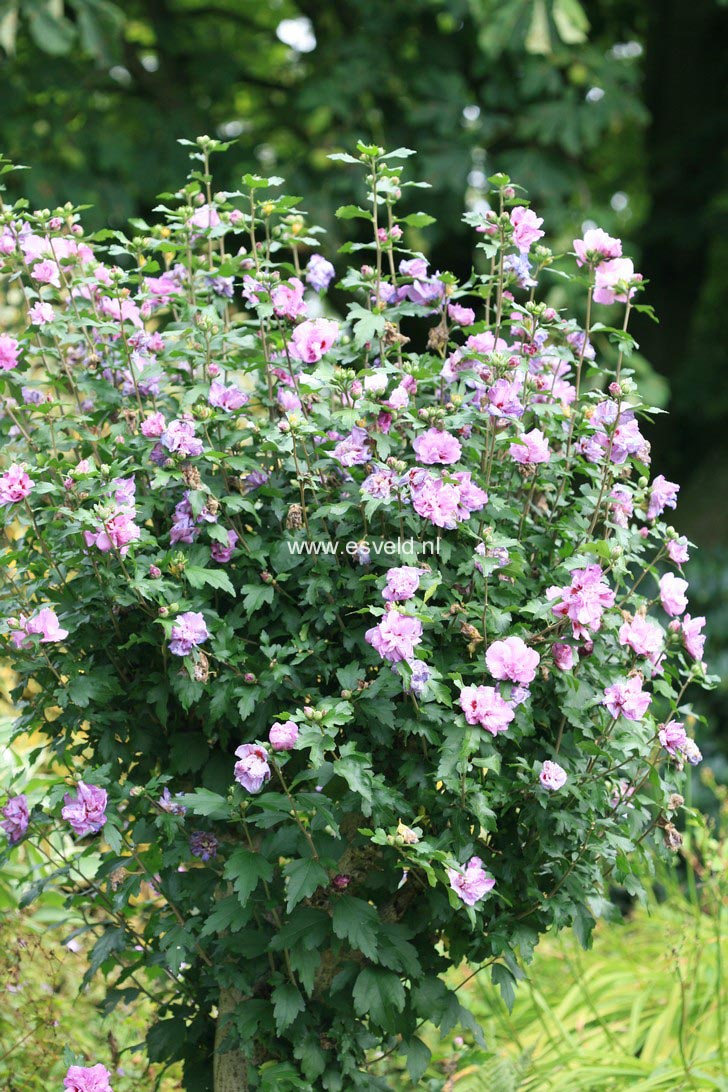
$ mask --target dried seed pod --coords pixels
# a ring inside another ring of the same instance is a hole
[[[186,464],[182,468],[182,475],[186,485],[191,489],[198,489],[202,483],[201,477],[198,469],[196,467]]]
[[[301,528],[303,525],[303,510],[300,504],[293,503],[289,508],[286,519],[286,529],[291,530],[295,530]]]

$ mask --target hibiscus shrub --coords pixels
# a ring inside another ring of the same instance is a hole
[[[0,335],[2,409],[3,631],[17,676],[18,732],[43,734],[62,773],[50,794],[9,785],[3,823],[10,849],[28,837],[46,847],[54,865],[28,891],[59,885],[97,935],[89,969],[109,975],[108,1006],[148,991],[159,1007],[146,1044],[153,1061],[183,1059],[188,1090],[387,1088],[381,1056],[401,1054],[415,1083],[429,1066],[422,1023],[480,1034],[442,973],[464,960],[490,973],[508,1001],[541,932],[572,925],[585,945],[597,917],[609,912],[607,879],[638,893],[644,851],[655,842],[676,850],[683,766],[701,757],[685,726],[687,685],[706,682],[701,619],[690,616],[681,571],[689,546],[661,518],[676,505],[678,486],[650,473],[644,406],[628,365],[634,342],[627,328],[643,285],[617,239],[592,228],[561,257],[543,246],[541,221],[508,177],[494,176],[490,209],[469,212],[478,270],[462,285],[406,246],[430,217],[400,213],[407,151],[364,146],[336,158],[362,171],[369,202],[337,210],[362,231],[341,249],[365,262],[337,274],[295,198],[278,195],[282,179],[245,175],[236,193],[213,193],[209,158],[226,146],[200,137],[186,186],[163,197],[159,222],[87,237],[74,207],[30,212],[24,202],[3,208],[0,245],[5,302],[23,311],[22,329]],[[537,299],[560,285],[556,273],[583,289],[585,325]],[[105,1059],[72,1059],[68,1089],[109,1088]],[[325,297],[336,276],[337,300],[353,299],[337,317]]]

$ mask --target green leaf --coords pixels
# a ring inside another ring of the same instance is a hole
[[[419,1037],[416,1036],[411,1039],[407,1040],[403,1043],[403,1048],[406,1054],[406,1062],[408,1072],[413,1083],[417,1084],[425,1072],[428,1066],[432,1055],[430,1050],[426,1045]]]
[[[503,964],[499,963],[495,963],[491,970],[491,975],[493,983],[499,986],[503,1000],[507,1007],[509,1012],[512,1010],[515,1000],[515,980],[511,971]]]
[[[180,1052],[187,1034],[187,1028],[184,1018],[180,1016],[167,1019],[160,1020],[151,1026],[146,1035],[146,1047],[149,1059],[154,1062],[168,1062],[180,1057]]]
[[[413,944],[409,943],[411,932],[406,926],[400,923],[380,923],[379,949],[378,962],[390,969],[401,972],[411,978],[416,978],[422,975],[422,969],[416,949]]]
[[[314,1082],[324,1071],[326,1067],[326,1055],[319,1044],[317,1037],[310,1034],[305,1036],[297,1042],[294,1048],[294,1056],[300,1061],[303,1074],[310,1082]]]
[[[224,546],[228,546],[228,532],[225,527],[217,523],[208,525],[207,532],[210,538]]]
[[[312,995],[315,982],[315,974],[321,962],[321,955],[317,950],[300,949],[288,952],[293,971],[298,977],[307,994]]]
[[[589,28],[589,21],[579,0],[554,0],[552,13],[554,22],[559,35],[562,41],[568,44],[578,44],[586,41]]]
[[[274,596],[274,588],[270,585],[261,584],[259,585],[245,585],[241,590],[246,593],[243,602],[243,607],[247,615],[257,612],[264,605],[273,602]]]
[[[83,979],[85,985],[101,966],[116,953],[122,951],[126,946],[126,937],[125,930],[120,927],[112,927],[106,929],[96,942],[90,955],[88,968]]]
[[[594,918],[584,906],[577,905],[575,916],[573,922],[573,926],[574,932],[580,945],[585,951],[592,947],[592,933],[596,923]]]
[[[307,949],[321,947],[330,935],[330,919],[324,911],[311,907],[299,907],[290,921],[286,922],[272,940],[270,946],[274,952],[286,948],[291,949],[300,944]]]
[[[369,959],[377,960],[378,946],[377,934],[380,922],[376,909],[366,902],[355,897],[343,895],[334,904],[332,919],[333,930],[336,936],[347,941],[352,948],[362,951]]]
[[[226,862],[223,874],[226,879],[233,881],[233,885],[241,905],[245,906],[250,896],[257,886],[261,879],[267,882],[271,880],[273,875],[273,864],[259,854],[247,849],[238,848]]]
[[[206,936],[215,933],[222,933],[228,930],[235,932],[246,924],[245,915],[241,914],[241,906],[238,898],[234,896],[227,896],[218,902],[215,908],[205,921],[200,936]]]
[[[253,1040],[260,1025],[270,1027],[271,1007],[267,1000],[252,998],[235,1007],[234,1019],[235,1027],[242,1041]]]
[[[37,8],[32,12],[29,22],[30,33],[37,46],[44,52],[56,56],[64,55],[70,51],[76,36],[73,24],[62,16],[54,16],[49,10],[42,8]]]
[[[93,676],[80,674],[71,678],[66,685],[66,691],[72,703],[80,708],[85,708],[93,701],[104,702],[120,691],[115,682],[97,674]]]
[[[284,869],[284,874],[288,879],[287,892],[287,904],[286,909],[288,914],[303,899],[313,894],[318,887],[328,885],[329,881],[328,874],[321,864],[312,858],[291,861]]]
[[[412,227],[426,227],[436,222],[436,219],[430,215],[423,212],[417,212],[408,215],[400,219],[399,223],[404,223]]]
[[[223,796],[203,788],[197,788],[193,793],[181,795],[178,800],[181,804],[194,814],[208,817],[214,819],[229,819],[231,814],[231,807]]]
[[[326,156],[329,160],[337,162],[342,162],[361,166],[361,161],[357,158],[348,153],[331,153]]]
[[[350,204],[337,208],[335,214],[337,218],[347,220],[359,218],[372,221],[373,217],[369,210]]]
[[[383,334],[385,329],[385,318],[383,314],[376,314],[366,309],[359,304],[351,304],[349,308],[348,316],[353,322],[353,330],[355,345],[360,348]]]
[[[185,773],[201,769],[209,759],[210,747],[203,733],[180,733],[173,737],[170,748],[171,773]]]
[[[223,569],[210,570],[200,566],[188,566],[184,570],[184,574],[191,587],[199,589],[206,585],[218,590],[225,591],[234,596],[236,592],[228,575]]]
[[[362,809],[365,815],[371,815],[372,787],[372,773],[369,757],[356,752],[356,744],[352,742],[340,748],[340,757],[335,763],[335,773],[346,781],[351,791],[359,795],[362,802]]]
[[[237,704],[238,713],[242,721],[247,720],[255,710],[257,706],[259,698],[259,688],[251,686],[239,698]]]
[[[540,54],[549,54],[552,48],[548,17],[545,0],[534,0],[532,17],[525,41],[525,48],[529,53]]]
[[[283,983],[275,988],[270,995],[273,1002],[273,1010],[277,1034],[280,1035],[295,1019],[297,1015],[305,1009],[305,1001],[298,989],[290,983]]]
[[[82,45],[96,60],[109,62],[117,51],[118,37],[125,20],[124,14],[119,7],[108,0],[74,0],[81,36]],[[144,272],[149,273],[148,265]]]
[[[15,7],[10,7],[0,18],[0,45],[9,56],[14,56],[17,35],[18,17],[18,9]]]
[[[367,1015],[378,1025],[386,1028],[390,1023],[393,1016],[392,1010],[402,1012],[405,1002],[404,986],[396,973],[375,968],[364,968],[357,977],[352,993],[355,1012],[361,1016]]]

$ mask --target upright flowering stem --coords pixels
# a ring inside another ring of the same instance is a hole
[[[23,503],[28,514],[35,532],[36,539],[43,554],[50,567],[56,571],[61,586],[65,585],[65,580],[57,564],[51,555],[44,538],[38,526],[32,509],[26,498]]]
[[[300,498],[300,502],[302,511],[302,516],[308,540],[311,541],[311,535],[308,518],[305,494],[305,488],[296,450],[296,442],[295,435],[291,431],[292,447]]]
[[[588,290],[585,323],[583,340],[579,350],[575,374],[575,395],[570,420],[566,449],[564,470],[556,497],[553,503],[548,522],[549,527],[558,511],[568,479],[572,462],[573,439],[579,407],[582,371],[586,348],[589,339],[591,328],[591,314],[594,288],[593,273],[593,268],[590,264],[590,282]]]
[[[302,822],[296,808],[295,801],[288,786],[279,763],[273,762],[272,764],[282,788],[288,800],[291,807],[291,816],[306,840],[310,848],[313,859],[319,862],[319,856],[318,851],[309,831]]]
[[[268,397],[268,415],[271,422],[275,419],[275,403],[273,385],[273,379],[270,366],[270,357],[267,342],[266,327],[262,317],[259,326],[262,346],[266,363],[265,369]],[[252,188],[249,195],[249,205],[250,209],[249,218],[249,235],[251,246],[251,254],[255,264],[256,274],[260,276],[260,265],[255,230],[256,215],[255,192]]]
[[[373,224],[374,238],[376,250],[376,279],[375,300],[377,309],[380,305],[381,284],[382,276],[382,248],[379,236],[378,196],[377,187],[377,156],[372,156],[370,160],[371,166],[372,201],[373,211]]]
[[[624,349],[623,344],[620,344],[616,369],[615,380],[619,384],[624,354]],[[626,304],[624,319],[622,328],[622,332],[626,335],[632,306],[629,297]]]
[[[522,512],[517,536],[519,543],[521,540],[525,522],[531,507],[537,483],[537,474],[534,473],[533,481],[527,495],[527,499]]]
[[[503,310],[504,276],[505,238],[505,228],[502,222],[504,206],[503,191],[501,187],[499,198],[500,202],[499,215],[499,232],[500,244],[498,262],[498,274],[497,291],[496,314],[495,335],[496,341],[500,336]]]
[[[575,377],[574,413],[571,418],[567,444],[567,451],[566,455],[567,463],[570,459],[571,455],[575,423],[575,415],[579,405],[581,386],[581,380],[586,349],[590,337],[591,327],[591,314],[594,288],[593,277],[593,270],[590,266],[590,282],[588,290],[584,331],[578,355]]]
[[[621,400],[617,400],[617,415],[612,429],[610,433],[608,445],[604,457],[604,470],[601,479],[599,492],[592,517],[584,541],[588,541],[592,535],[599,519],[601,506],[608,484],[612,478],[613,470],[611,459],[614,443],[614,436],[619,420],[621,409]]]
[[[120,332],[128,370],[131,377],[138,408],[140,415],[143,415],[144,409],[135,370],[134,364],[131,358],[121,306],[122,304],[122,297],[121,294],[117,297],[119,304],[119,322]]]
[[[212,209],[212,191],[211,187],[212,177],[210,171],[210,161],[209,152],[206,147],[203,152],[204,170],[204,180],[208,209]],[[208,262],[208,268],[211,273],[213,269],[213,259],[212,240],[210,232],[210,228],[208,225],[206,243]]]

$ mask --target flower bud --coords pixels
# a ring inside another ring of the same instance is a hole
[[[411,828],[402,823],[401,818],[398,822],[397,833],[403,844],[417,844],[419,841],[419,835]]]

